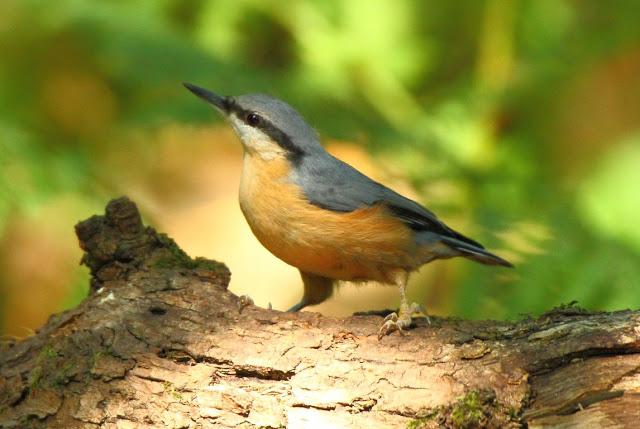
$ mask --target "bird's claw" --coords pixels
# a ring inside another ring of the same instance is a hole
[[[378,335],[378,340],[385,336],[397,331],[401,334],[404,334],[404,329],[409,328],[412,322],[412,317],[414,314],[418,314],[426,318],[428,324],[431,324],[429,317],[426,313],[425,309],[421,304],[413,303],[408,306],[406,304],[400,308],[398,313],[394,312],[386,316],[383,324],[379,330]]]
[[[422,305],[414,302],[412,303],[411,303],[408,310],[410,315],[417,315],[421,317],[425,318],[428,325],[431,325],[431,321],[426,311],[426,308]]]
[[[378,340],[382,339],[384,336],[388,335],[397,330],[400,334],[404,334],[403,329],[409,327],[411,323],[411,319],[410,315],[407,317],[402,317],[402,311],[400,318],[397,313],[393,312],[385,317],[383,324],[379,330],[378,335]]]
[[[253,299],[249,296],[247,295],[244,295],[240,296],[237,304],[238,308],[238,312],[242,314],[243,309],[250,305],[253,305],[254,303]]]

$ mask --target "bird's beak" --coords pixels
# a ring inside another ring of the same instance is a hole
[[[182,83],[187,89],[200,98],[211,104],[223,113],[227,114],[227,107],[226,98],[218,95],[208,90],[189,83]]]

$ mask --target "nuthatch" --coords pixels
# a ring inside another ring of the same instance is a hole
[[[331,296],[337,281],[372,281],[399,286],[401,299],[399,311],[388,316],[380,329],[379,336],[408,327],[415,307],[408,305],[405,292],[409,274],[430,261],[460,256],[488,265],[512,266],[509,262],[485,250],[483,246],[448,227],[430,211],[419,204],[374,181],[324,150],[314,129],[287,103],[266,95],[221,96],[194,85],[185,83],[186,88],[215,107],[230,123],[244,147],[243,169],[239,194],[240,207],[251,229],[260,242],[277,257],[300,270],[304,286],[303,298],[288,311],[297,311],[309,305],[319,304]]]

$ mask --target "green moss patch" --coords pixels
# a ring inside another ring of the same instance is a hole
[[[431,410],[427,415],[410,421],[407,426],[408,429],[447,428],[463,429],[496,428],[518,428],[522,426],[518,413],[512,408],[497,401],[494,390],[488,389],[480,389],[470,391],[454,403]]]

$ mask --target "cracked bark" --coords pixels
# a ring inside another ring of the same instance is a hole
[[[305,427],[521,427],[637,427],[640,414],[640,312],[593,313],[570,306],[516,322],[479,321],[433,318],[430,326],[420,319],[406,335],[394,334],[379,341],[375,338],[382,318],[372,315],[332,318],[309,312],[291,314],[249,306],[239,313],[239,299],[226,289],[231,275],[223,264],[203,259],[191,259],[168,238],[143,225],[135,205],[124,197],[109,203],[104,216],[94,216],[75,227],[93,278],[91,293],[77,308],[54,316],[34,336],[18,342],[4,342],[0,348],[0,427],[108,428]]]

